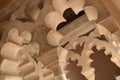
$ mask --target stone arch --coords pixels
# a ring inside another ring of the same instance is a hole
[[[111,44],[112,40],[111,32],[110,34],[109,31],[102,26],[99,25],[99,27],[96,27],[94,31],[89,34],[89,36],[87,36],[85,35],[80,37],[77,41],[73,43],[73,45],[72,49],[70,48],[69,47],[70,51],[69,49],[70,53],[69,52],[68,57],[70,56],[72,60],[78,60],[78,64],[76,65],[81,66],[82,66],[83,69],[82,69],[81,73],[89,80],[95,80],[95,70],[92,66],[91,68],[91,64],[93,61],[90,57],[90,55],[93,55],[94,51],[93,53],[92,49],[95,45],[98,50],[104,49],[105,51],[105,55],[107,56],[111,55],[111,59],[110,57],[111,62],[115,64],[118,68],[120,67],[119,62],[120,56],[119,58],[120,54],[117,51],[116,47],[115,49],[112,43]],[[96,35],[93,35],[94,34]],[[82,51],[79,51],[80,50]]]
[[[61,1],[57,0],[53,0],[52,3],[54,4],[52,4],[55,10],[51,11],[53,12],[48,13],[48,14],[45,18],[45,22],[48,28],[52,29],[50,32],[53,30],[54,30],[58,33],[59,33],[58,30],[62,28],[66,25],[70,23],[77,18],[85,14],[87,15],[88,21],[92,21],[97,19],[98,17],[98,13],[96,9],[97,8],[95,8],[91,6],[84,7],[85,1],[83,0],[75,0],[75,2],[71,0],[70,1],[64,0],[59,0]],[[57,42],[55,38],[56,34],[52,35],[49,35],[49,33],[48,33],[49,37],[51,37],[51,39],[49,38],[48,40],[47,38],[48,42],[51,42],[52,40],[51,41],[52,38],[55,43],[58,43],[57,45],[55,45],[51,43],[50,45],[55,46],[59,45],[59,44],[59,42],[62,38],[60,40],[58,36],[57,36],[59,40],[58,40]],[[58,6],[61,4],[61,5],[65,5],[60,7],[61,6]],[[62,13],[63,13],[63,15],[59,14]],[[54,19],[52,18],[57,17]],[[65,12],[65,17],[64,15]],[[62,33],[61,35],[63,36]],[[81,5],[78,5],[79,4]],[[69,14],[66,14],[67,13]],[[53,37],[54,35],[54,38]]]

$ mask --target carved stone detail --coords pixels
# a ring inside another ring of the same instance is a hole
[[[55,80],[69,80],[71,79],[65,77],[69,73],[66,69],[66,67],[69,63],[69,58],[73,61],[78,61],[76,66],[81,66],[82,67],[81,74],[87,78],[85,79],[91,80],[95,80],[95,70],[91,65],[92,61],[93,61],[90,57],[90,55],[94,53],[92,49],[95,45],[98,50],[104,49],[105,51],[105,55],[111,55],[111,61],[117,65],[119,68],[120,66],[120,35],[120,30],[119,30],[115,32],[114,31],[119,28],[113,29],[115,30],[110,29],[113,33],[106,29],[105,26],[99,25],[103,23],[107,25],[106,24],[106,22],[104,23],[104,21],[98,22],[99,24],[96,23],[99,16],[98,17],[98,12],[96,8],[85,3],[85,0],[27,0],[21,2],[23,2],[23,3],[19,9],[15,10],[15,12],[10,16],[9,17],[9,21],[6,21],[0,24],[1,28],[0,29],[0,41],[1,39],[0,45],[1,55],[0,76],[0,80]],[[72,28],[69,31],[68,28]],[[108,16],[107,16],[109,21],[109,15]],[[106,16],[108,13],[105,15],[106,18]],[[104,16],[103,14],[102,17],[104,17]],[[112,14],[110,18],[111,19]]]
[[[38,66],[36,62],[33,58],[34,57],[37,55],[38,55],[39,51],[39,47],[38,44],[34,43],[30,43],[31,40],[31,35],[28,31],[26,36],[26,32],[24,33],[25,32],[21,32],[25,35],[19,37],[18,34],[20,32],[16,29],[10,29],[12,30],[8,33],[9,41],[5,43],[2,47],[1,53],[2,57],[6,58],[2,61],[0,68],[1,71],[3,75],[5,75],[5,80],[8,80],[8,78],[16,80],[23,80],[21,79],[27,80],[31,80],[36,79],[34,80],[39,80],[40,75],[39,77],[39,75]],[[23,39],[29,40],[28,41],[29,43],[24,43],[23,45]],[[16,35],[14,34],[11,33],[16,33]],[[10,76],[8,77],[6,77],[6,76]],[[11,41],[13,42],[10,42]],[[10,66],[11,65],[13,66]],[[11,67],[8,67],[9,66]]]

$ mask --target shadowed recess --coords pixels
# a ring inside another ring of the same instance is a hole
[[[111,55],[107,55],[107,57],[104,52],[105,52],[105,49],[100,50],[100,51],[95,48],[97,47],[93,47],[92,49],[94,52],[95,53],[91,55],[90,58],[94,60],[93,61],[91,65],[91,66],[95,68],[95,80],[116,80],[116,78],[115,77],[120,75],[120,68],[114,63],[110,61],[112,60],[110,60],[112,56]]]
[[[45,0],[40,0],[39,4],[38,2],[38,7],[41,9],[45,8],[44,7]]]
[[[79,37],[88,36],[95,30],[95,28],[86,33],[79,36]]]
[[[64,22],[60,23],[57,27],[57,31],[58,30],[62,28],[76,19],[85,14],[84,10],[80,11],[77,16],[71,8],[68,8],[68,9],[64,11],[63,16],[66,20],[66,22]]]
[[[107,38],[103,35],[98,36],[100,37],[95,37],[100,40],[107,41],[108,42]]]
[[[68,63],[67,68],[68,74],[67,75],[68,79],[73,80],[87,80],[87,78],[83,75],[81,74],[82,68],[81,66],[77,66],[78,62],[77,60],[75,61],[71,61],[73,60],[69,59],[69,65]]]
[[[33,22],[33,20],[29,18],[25,17],[20,17],[16,19],[24,23],[27,22]]]
[[[78,44],[76,45],[76,49],[70,49],[77,54],[81,55],[82,51],[83,51],[85,42],[83,42],[82,45]]]

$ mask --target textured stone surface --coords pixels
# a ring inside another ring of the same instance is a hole
[[[42,52],[52,48],[47,42],[46,36],[49,31],[49,29],[44,25],[38,25],[40,26],[36,26],[33,30],[32,32],[33,36],[32,40],[33,42],[37,42],[38,43],[40,48],[39,47],[40,51],[40,55],[41,53]]]

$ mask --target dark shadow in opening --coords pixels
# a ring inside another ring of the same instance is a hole
[[[29,18],[18,18],[15,20],[18,20],[24,23],[27,22],[33,22],[33,20]]]
[[[39,9],[43,9],[44,7],[45,0],[40,0],[40,2],[38,4]]]
[[[85,14],[84,10],[80,11],[77,16],[71,8],[69,8],[65,10],[63,14],[63,16],[66,20],[66,22],[64,22],[60,23],[57,27],[57,31],[58,30],[62,28],[76,19]]]
[[[76,49],[72,49],[70,50],[81,56],[82,50],[83,52],[85,42],[83,42],[82,45],[78,44],[76,45]]]
[[[78,61],[77,60],[75,61],[71,61],[73,60],[69,59],[69,64],[67,65],[68,75],[67,73],[67,78],[71,80],[87,80],[87,78],[83,75],[81,74],[82,68],[81,66],[77,66]]]
[[[94,27],[93,29],[84,34],[83,34],[78,37],[89,36],[95,29]]]
[[[115,63],[111,62],[110,58],[111,60],[111,55],[106,56],[104,52],[105,52],[105,49],[100,50],[100,51],[95,48],[97,47],[93,47],[92,49],[94,52],[95,53],[91,55],[90,58],[93,59],[93,63],[92,61],[91,66],[95,68],[95,73],[96,77],[95,75],[95,80],[116,80],[115,77],[119,75],[120,75],[120,69]]]
[[[109,42],[106,37],[105,35],[101,35],[98,37],[96,37],[97,39],[102,40],[108,42]]]

